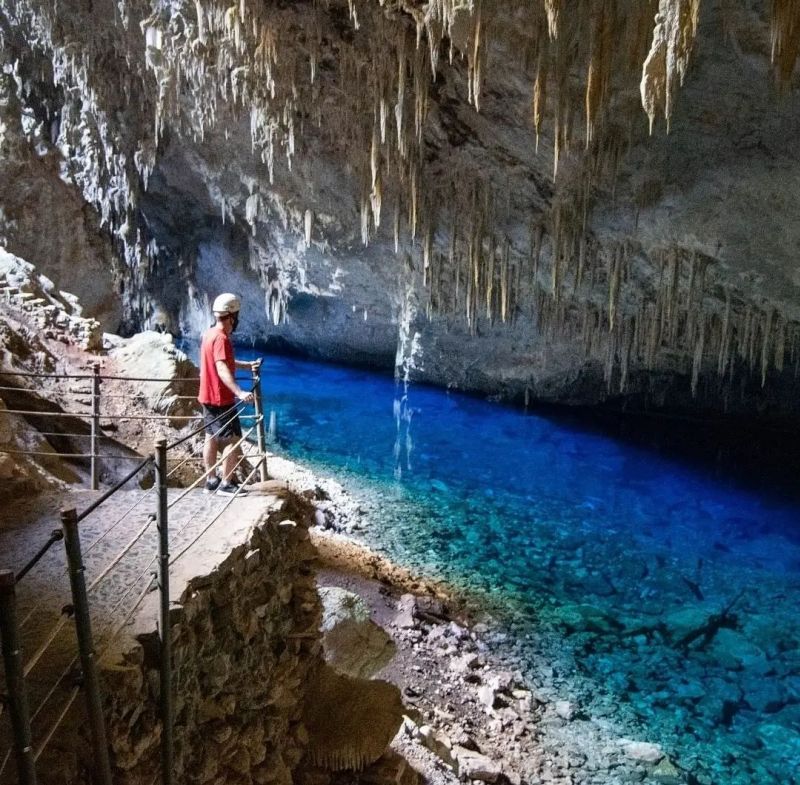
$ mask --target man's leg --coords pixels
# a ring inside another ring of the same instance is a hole
[[[233,448],[230,445],[225,448],[223,466],[223,482],[228,483],[232,481],[237,464],[242,455],[240,446]]]
[[[206,471],[206,475],[205,479],[207,480],[213,477],[212,468],[216,462],[219,449],[218,440],[214,437],[206,434],[203,451],[203,458]]]

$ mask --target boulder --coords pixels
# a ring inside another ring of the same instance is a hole
[[[126,339],[105,335],[106,345],[110,346],[109,355],[117,365],[121,376],[139,378],[156,379],[161,381],[132,383],[136,392],[143,398],[147,407],[159,413],[181,416],[196,413],[198,405],[194,398],[198,391],[197,383],[191,380],[198,378],[198,370],[185,354],[176,347],[170,334],[147,331]],[[174,425],[181,426],[186,421],[176,420]]]
[[[656,763],[664,757],[664,752],[658,744],[622,739],[622,746],[625,754],[629,759],[647,763]]]
[[[384,630],[370,619],[370,611],[362,599],[355,594],[339,587],[320,587],[319,592],[323,607],[323,619],[321,628],[325,660],[339,673],[360,678],[369,678],[385,666],[396,653],[396,644]]]
[[[394,622],[398,627],[405,629],[413,628],[416,624],[415,618],[416,602],[415,596],[411,594],[403,594],[398,601],[397,612]]]
[[[496,782],[502,774],[501,767],[497,762],[478,752],[460,746],[456,746],[452,749],[458,765],[458,773],[462,778],[492,783]]]
[[[308,688],[302,719],[308,733],[308,759],[311,765],[337,771],[348,769],[360,770],[379,759],[402,725],[404,709],[398,688],[384,681],[359,679],[339,674],[330,666],[322,665]]]
[[[653,770],[650,775],[650,778],[661,785],[681,785],[686,781],[680,770],[671,762],[669,758],[664,757]]]

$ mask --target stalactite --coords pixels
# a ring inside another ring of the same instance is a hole
[[[665,312],[667,323],[667,329],[668,339],[670,346],[675,346],[678,323],[678,306],[680,291],[680,282],[682,261],[678,252],[673,250],[669,259],[671,268],[671,273],[668,281],[667,304],[667,308]]]
[[[692,364],[691,391],[693,397],[696,397],[705,349],[706,327],[705,321],[701,320],[699,324],[699,335],[695,345]]]
[[[393,223],[393,228],[394,248],[395,254],[399,254],[400,240],[400,218],[401,212],[400,201],[399,197],[395,202],[394,218]]]
[[[604,372],[604,379],[608,393],[612,391],[613,374],[615,365],[619,327],[619,323],[615,322],[612,328],[608,331],[606,342],[606,354]]]
[[[751,371],[755,370],[758,331],[759,323],[757,314],[753,313],[750,324],[749,343],[747,349],[747,354],[748,364]]]
[[[549,57],[546,49],[546,45],[542,40],[539,45],[539,51],[533,93],[533,117],[536,140],[536,151],[538,154],[539,143],[543,120],[546,109],[547,97],[547,90]]]
[[[506,323],[508,319],[510,293],[509,280],[509,243],[507,237],[503,243],[501,254],[500,285],[500,313],[502,323]]]
[[[771,5],[772,14],[771,25],[771,52],[772,62],[779,83],[784,89],[790,82],[800,50],[800,4],[795,0],[772,0]]]
[[[622,255],[619,248],[615,248],[609,259],[609,277],[608,308],[609,330],[610,332],[616,323],[620,292],[620,279],[621,273]]]
[[[773,328],[773,322],[775,315],[774,309],[769,308],[764,317],[763,332],[761,352],[761,380],[762,388],[766,383],[766,379],[771,357],[771,343]]]
[[[635,317],[629,319],[625,319],[622,324],[622,333],[620,355],[620,373],[619,392],[624,393],[627,391],[631,352],[634,334],[635,334]],[[634,327],[630,327],[633,321]]]
[[[775,368],[780,374],[784,369],[784,365],[786,346],[786,323],[784,319],[778,316],[775,328],[775,353],[773,362]]]
[[[679,87],[683,83],[697,30],[700,0],[659,0],[659,8],[650,51],[643,65],[640,88],[642,104],[649,118],[651,134],[656,116],[659,111],[663,113],[669,130],[674,101]]]
[[[361,199],[360,212],[361,238],[362,243],[365,247],[369,245],[370,235],[370,204],[368,198],[365,197]]]
[[[731,336],[731,294],[729,289],[726,289],[725,296],[725,309],[722,324],[720,345],[719,347],[717,367],[718,376],[722,378],[726,372],[729,360]]]
[[[614,45],[613,34],[616,24],[614,17],[616,10],[616,3],[611,0],[603,0],[599,7],[595,7],[593,19],[591,21],[592,27],[585,99],[586,128],[585,145],[588,149],[593,140],[595,127],[600,109],[607,101],[612,64],[611,50]]]

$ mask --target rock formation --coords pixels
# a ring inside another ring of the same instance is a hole
[[[292,4],[122,0],[76,0],[55,10],[40,0],[3,0],[0,4],[5,185],[0,195],[2,232],[8,246],[68,278],[67,264],[99,271],[76,292],[104,319],[123,311],[124,326],[194,331],[204,324],[208,295],[223,285],[246,295],[249,336],[327,358],[400,368],[414,378],[511,397],[585,403],[623,396],[632,405],[797,415],[792,388],[800,360],[795,225],[797,99],[793,84],[800,26],[795,3],[692,0],[491,2],[357,0]],[[43,237],[74,225],[72,245],[32,241],[47,204],[53,206]],[[41,181],[41,201],[14,201]]]

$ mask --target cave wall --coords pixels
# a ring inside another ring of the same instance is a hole
[[[321,607],[312,566],[314,550],[309,541],[307,528],[313,520],[313,511],[294,502],[279,512],[274,510],[254,527],[246,541],[238,545],[209,573],[184,564],[190,576],[172,612],[175,712],[175,779],[187,783],[227,782],[288,785],[307,749],[308,737],[301,717],[308,688],[322,662],[320,636]],[[158,601],[155,592],[138,614],[131,634],[124,635],[101,664],[115,783],[147,783],[160,772],[160,723],[158,711],[158,641],[155,625]],[[183,576],[180,565],[172,580],[181,584]]]
[[[383,9],[373,2],[240,8],[179,2],[109,6],[101,37],[80,27],[91,10],[82,0],[55,21],[37,0],[26,0],[14,9],[3,3],[5,25],[55,65],[36,82],[77,86],[62,98],[56,147],[75,164],[72,180],[112,237],[119,263],[125,324],[196,334],[209,322],[208,303],[218,290],[234,288],[245,299],[241,338],[332,360],[396,368],[402,376],[514,399],[591,403],[613,400],[629,405],[797,416],[795,384],[800,358],[800,275],[797,268],[798,100],[791,71],[770,61],[781,54],[780,21],[762,1],[581,4],[569,19],[556,3],[475,7],[459,11],[431,3],[426,17],[413,5]],[[104,165],[93,162],[87,126],[109,154]],[[65,61],[70,44],[84,42],[83,60]],[[661,46],[671,56],[660,72]]]

